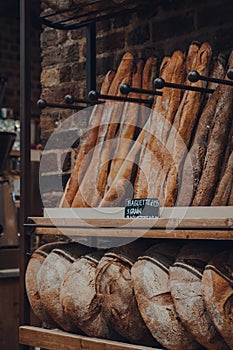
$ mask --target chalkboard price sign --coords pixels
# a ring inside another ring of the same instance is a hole
[[[136,199],[138,198],[134,198],[132,199],[126,199],[125,206],[125,218],[158,218],[159,216],[159,205],[160,207],[159,199],[155,198],[142,198]]]

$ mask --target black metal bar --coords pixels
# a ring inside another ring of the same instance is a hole
[[[88,102],[84,100],[82,102],[83,104],[87,104],[84,106],[80,106],[69,104],[64,104],[48,103],[43,99],[39,99],[37,102],[37,106],[41,109],[43,109],[47,107],[50,108],[58,108],[67,109],[76,110],[80,110],[86,107],[87,106]]]
[[[194,91],[202,93],[213,93],[214,91],[214,89],[203,88],[199,87],[186,85],[173,83],[167,82],[162,78],[157,78],[154,80],[154,84],[155,88],[159,89],[163,89],[165,87],[175,88],[185,90]]]
[[[170,226],[169,227],[163,226],[154,226],[150,227],[144,226],[130,226],[130,230],[131,229],[139,230],[143,229],[154,230],[170,230],[168,229],[175,230],[185,230],[189,231],[192,230],[196,231],[200,230],[205,231],[233,231],[233,226],[227,226],[229,227],[223,226],[178,226],[174,227]],[[45,224],[25,223],[25,227],[38,228],[48,228],[69,229],[80,229],[84,228],[89,230],[96,230],[96,228],[115,229],[124,230],[128,230],[129,228],[128,226],[96,226],[74,225],[65,225]]]
[[[99,94],[97,91],[93,90],[89,92],[88,97],[89,98],[91,102],[96,101],[100,100],[99,99],[115,101],[140,103],[143,103],[151,105],[153,102],[153,100],[149,100],[138,98],[134,98],[122,96],[118,96]]]
[[[87,77],[86,82],[86,87],[87,91],[94,90],[96,89],[96,25],[95,23],[91,23],[87,25],[86,32],[86,73]]]
[[[219,84],[233,86],[233,82],[232,81],[216,78],[204,76],[199,74],[197,71],[193,70],[188,73],[188,79],[192,82],[196,82],[200,80],[203,81],[217,83]],[[231,73],[230,74],[231,76]]]
[[[97,16],[97,14],[93,14],[93,17],[88,17],[85,19],[78,22],[78,18],[79,19],[84,16],[77,16],[77,18],[73,17],[72,19],[75,23],[67,23],[67,18],[65,17],[64,19],[64,17],[59,20],[48,20],[49,17],[55,17],[59,14],[63,14],[61,13],[66,11],[60,11],[45,15],[40,17],[41,23],[49,27],[51,27],[55,29],[66,30],[78,29],[82,27],[87,26],[90,24],[95,23],[99,21],[103,21],[111,18],[117,16],[125,15],[129,13],[132,13],[136,11],[136,8],[130,9],[123,8],[125,9],[123,9],[121,8],[115,11],[109,11],[109,13]],[[85,14],[88,16],[89,14],[90,13]],[[67,11],[71,11],[70,9]]]
[[[121,84],[120,87],[120,92],[123,94],[130,94],[128,93],[133,92],[141,94],[146,94],[151,95],[162,96],[162,92],[154,90],[144,89],[136,88],[129,86],[131,85],[125,84]]]
[[[25,254],[28,250],[30,245],[29,237],[26,237],[24,230],[24,224],[29,215],[30,207],[28,184],[30,184],[30,109],[31,97],[30,93],[31,89],[31,58],[30,54],[31,50],[31,0],[21,0],[20,3],[20,125],[21,127],[20,142],[21,169],[20,174],[20,249],[21,253],[20,264],[20,325],[29,324],[30,320],[30,308],[26,293],[24,279],[24,274],[27,262]],[[25,350],[30,348],[22,344],[21,349]]]
[[[127,102],[140,103],[152,105],[153,101],[154,100],[148,99],[133,98],[121,96],[117,96],[101,94],[93,90],[89,92],[88,97],[92,102],[94,101],[98,101],[99,99],[116,101]]]

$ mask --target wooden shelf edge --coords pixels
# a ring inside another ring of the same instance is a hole
[[[60,215],[56,217],[29,217],[32,223],[30,229],[37,234],[52,234],[57,235],[62,234],[71,237],[103,237],[117,237],[134,238],[136,239],[141,237],[146,238],[192,239],[233,240],[233,207],[208,207],[208,209],[196,208],[188,208],[186,216],[182,217],[180,208],[176,208],[175,214],[170,216],[150,219],[102,218],[91,218],[92,211],[88,211],[90,216],[81,218],[70,210],[66,213],[72,215],[69,217]]]
[[[162,349],[130,344],[108,340],[88,337],[74,334],[55,329],[50,330],[32,326],[20,326],[19,329],[19,344],[25,345],[44,348],[50,350],[64,349],[69,350],[84,350],[125,350],[162,350]]]

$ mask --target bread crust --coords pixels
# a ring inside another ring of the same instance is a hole
[[[76,332],[80,332],[80,330],[75,326],[70,318],[65,314],[60,301],[60,288],[64,277],[67,270],[77,258],[79,258],[84,254],[91,250],[90,248],[74,242],[69,243],[65,243],[57,248],[52,250],[46,258],[43,263],[39,271],[37,276],[38,286],[38,290],[43,304],[46,310],[53,320],[58,324],[60,328],[67,331]]]
[[[173,125],[174,127],[170,133],[166,146],[173,156],[173,163],[169,165],[170,170],[166,176],[166,181],[163,192],[160,196],[161,198],[165,198],[165,206],[174,206],[176,202],[177,193],[179,189],[180,168],[189,146],[191,142],[191,136],[200,111],[201,105],[204,97],[198,92],[186,90],[174,119]],[[207,75],[209,70],[210,61],[212,56],[212,50],[209,43],[205,42],[201,46],[195,59],[193,65],[200,75]],[[191,84],[198,87],[203,87],[203,81],[199,81]]]
[[[80,138],[80,143],[77,152],[74,168],[66,186],[65,191],[60,204],[60,207],[70,207],[77,192],[86,171],[92,154],[91,150],[95,145],[97,141],[99,126],[101,118],[103,111],[103,105],[95,105],[91,114],[89,122],[86,133]],[[110,70],[106,75],[102,84],[100,93],[105,95],[109,93],[108,92],[115,75],[115,71]]]
[[[204,107],[199,120],[197,126],[189,153],[187,154],[182,171],[182,185],[180,189],[179,194],[177,201],[177,206],[186,206],[191,204],[197,188],[201,175],[205,157],[208,144],[208,140],[210,132],[212,128],[214,120],[213,116],[214,116],[216,108],[220,95],[220,87],[215,83],[209,83],[208,88],[215,89],[214,94],[207,96],[207,101]],[[225,67],[222,56],[221,56],[214,60],[213,67],[210,76],[216,78],[223,79],[225,75]],[[190,179],[193,178],[193,183],[192,192],[190,195]]]
[[[233,300],[233,288],[232,290],[233,280],[232,278],[233,274],[233,250],[226,250],[214,256],[205,268],[203,275],[202,281],[203,285],[203,296],[205,303],[207,309],[210,316],[216,327],[224,339],[231,349],[233,348],[232,326]]]
[[[72,203],[72,207],[93,207],[97,206],[103,197],[108,173],[109,160],[111,157],[112,148],[111,142],[114,137],[119,124],[123,106],[124,104],[120,102],[106,102],[101,119],[101,123],[98,132],[97,144],[93,152],[92,158],[80,187],[76,194]],[[123,56],[112,83],[109,89],[109,95],[116,95],[120,96],[122,95],[118,88],[122,82],[130,84],[133,70],[135,64],[133,55],[127,51]]]
[[[135,294],[140,312],[145,322],[151,333],[160,344],[167,349],[176,350],[198,349],[199,345],[194,341],[192,337],[182,324],[176,312],[170,291],[169,280],[169,267],[174,261],[178,252],[182,245],[179,241],[174,242],[167,242],[156,244],[143,254],[132,267],[132,281]]]
[[[185,244],[179,253],[174,264],[170,268],[170,278],[171,294],[176,310],[185,326],[198,342],[208,350],[229,350],[229,348],[217,330],[214,324],[209,316],[205,306],[204,300],[202,296],[202,282],[203,270],[213,255],[220,251],[220,245],[213,242],[204,242],[200,243],[192,242],[191,243]]]
[[[203,206],[210,205],[214,195],[219,178],[219,169],[221,169],[222,162],[230,128],[231,119],[232,115],[233,103],[233,88],[224,84],[219,87],[220,91],[220,95],[216,109],[214,119],[214,123],[213,127],[211,131],[208,145],[203,169],[201,177],[198,185],[197,190],[192,203],[193,206],[197,206],[199,205]],[[233,51],[229,58],[228,63],[229,67],[233,65]]]

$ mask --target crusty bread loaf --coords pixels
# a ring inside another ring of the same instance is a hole
[[[168,88],[163,88],[163,94],[161,98],[157,99],[157,103],[153,112],[154,128],[152,126],[152,133],[155,137],[151,138],[151,142],[153,142],[153,154],[149,172],[148,197],[159,197],[161,186],[164,180],[164,163],[167,153],[165,149],[165,145],[173,122],[174,117],[178,109],[180,103],[182,92],[180,89]],[[181,84],[183,83],[185,65],[184,67],[185,59],[183,53],[180,51],[175,51],[172,56],[163,74],[164,74],[163,79],[172,83]],[[161,205],[163,205],[163,198],[160,198]],[[150,143],[148,148],[151,148]],[[163,147],[161,148],[161,143]]]
[[[142,145],[138,162],[138,168],[134,186],[134,198],[148,198],[148,178],[150,167],[151,162],[153,157],[151,153],[148,149],[148,143],[151,136],[151,132],[153,123],[153,112],[160,98],[159,96],[154,99],[151,113],[150,114],[148,122],[148,126]],[[160,71],[160,76],[162,77],[165,75],[164,70],[165,72],[170,61],[170,57],[165,56],[161,62]]]
[[[105,192],[110,188],[114,179],[122,164],[127,156],[128,152],[131,147],[133,143],[135,133],[138,127],[142,128],[144,124],[140,126],[139,123],[139,118],[140,108],[138,103],[133,103],[127,102],[124,106],[122,113],[121,121],[115,142],[116,146],[113,152],[113,156],[110,162],[110,168],[109,173],[107,178],[107,182]],[[142,88],[142,76],[144,64],[144,60],[139,60],[136,66],[136,69],[132,77],[132,86],[136,88]],[[140,94],[138,97],[138,93],[130,93],[128,97],[136,98],[140,98]]]
[[[79,329],[73,324],[71,319],[66,315],[64,313],[60,300],[60,288],[65,274],[67,270],[77,258],[90,251],[90,248],[74,242],[70,243],[65,243],[57,248],[52,250],[46,258],[43,263],[37,275],[38,287],[39,294],[42,302],[47,312],[56,323],[63,329],[67,331],[79,332]]]
[[[47,328],[56,327],[56,323],[55,323],[47,312],[41,300],[38,287],[37,276],[40,269],[44,261],[50,252],[55,248],[61,247],[65,244],[61,242],[51,243],[45,244],[35,250],[32,255],[28,263],[25,273],[25,286],[28,299],[31,307],[36,317],[41,321],[43,326]]]
[[[83,180],[76,194],[72,203],[72,207],[80,207],[97,206],[104,194],[108,170],[109,159],[111,158],[109,152],[112,152],[111,141],[115,135],[121,115],[124,103],[118,102],[106,102],[101,119],[101,123],[99,127],[97,140],[95,149],[94,149],[91,161],[88,167]],[[109,95],[116,95],[121,96],[119,89],[120,84],[124,82],[130,84],[133,70],[135,64],[133,55],[127,51],[123,56],[109,90]]]
[[[233,252],[230,248],[230,250],[226,250],[214,256],[204,269],[202,281],[203,285],[203,296],[206,306],[208,312],[210,316],[216,327],[231,349],[233,349],[233,335],[232,331],[233,327],[233,257]]]
[[[96,289],[99,302],[102,308],[104,317],[115,331],[131,342],[138,344],[151,345],[157,345],[144,323],[139,312],[131,283],[131,268],[137,256],[143,253],[145,246],[144,242],[136,241],[128,245],[110,250],[101,258],[96,271]]]
[[[92,150],[95,145],[97,141],[98,132],[104,107],[104,105],[95,105],[93,108],[88,125],[86,133],[80,138],[80,141],[76,156],[75,165],[72,171],[70,178],[67,183],[64,194],[60,203],[60,207],[70,207],[76,194],[80,184],[82,180],[92,156]],[[102,94],[108,94],[108,92],[115,75],[114,71],[110,70],[106,75],[102,84],[100,92]]]
[[[108,207],[110,202],[112,206],[115,205],[119,205],[124,202],[124,201],[127,196],[127,190],[131,189],[130,186],[129,179],[131,179],[132,171],[136,162],[136,165],[139,161],[139,155],[141,151],[145,150],[146,139],[145,141],[146,135],[149,135],[150,126],[150,117],[142,116],[143,120],[143,124],[140,120],[140,125],[144,124],[144,119],[147,119],[141,131],[140,130],[135,142],[134,143],[127,156],[127,159],[123,163],[118,172],[110,188],[105,194],[103,199],[98,206]],[[149,58],[146,63],[143,72],[143,88],[147,89],[151,87],[156,69],[156,58]],[[137,171],[140,172],[140,165]],[[131,190],[129,196],[132,195]]]
[[[216,191],[215,195],[211,203],[211,206],[223,206],[227,205],[228,202],[230,197],[231,191],[233,184],[233,152],[232,152],[229,157],[226,168],[224,174],[220,180],[218,185]]]
[[[145,322],[151,333],[159,343],[161,343],[166,349],[177,350],[198,349],[199,345],[195,342],[193,338],[183,325],[175,309],[170,292],[169,279],[169,268],[174,261],[182,245],[178,240],[174,242],[167,242],[159,243],[153,246],[141,256],[132,268],[132,281],[135,294],[140,312]]]
[[[166,175],[166,181],[165,185],[162,189],[163,193],[161,193],[160,197],[165,199],[165,206],[174,206],[176,201],[177,194],[180,186],[180,169],[181,165],[191,141],[191,136],[197,119],[199,115],[200,109],[203,99],[203,95],[198,92],[186,90],[174,119],[173,125],[174,127],[170,132],[168,140],[166,145],[168,150],[173,155],[173,163],[166,167],[169,171]],[[212,50],[210,44],[206,42],[201,45],[193,65],[200,75],[208,75],[210,62],[212,55]],[[191,84],[194,86],[200,87],[204,86],[203,81],[199,81]]]
[[[231,192],[229,196],[228,203],[227,202],[228,206],[233,206],[233,185],[231,191]]]
[[[96,295],[95,284],[95,279],[96,269],[101,258],[106,251],[100,250],[98,251],[84,255],[81,259],[77,259],[67,271],[62,282],[60,293],[60,298],[65,314],[71,319],[73,323],[89,336],[111,339],[117,339],[117,336],[111,328],[108,320],[104,317]]]
[[[223,160],[224,152],[231,124],[232,113],[233,105],[233,87],[225,85],[220,85],[220,97],[217,104],[214,119],[214,124],[212,128],[207,149],[203,170],[192,205],[196,206],[200,205],[203,206],[210,205],[216,190],[217,183],[219,179],[221,165]],[[228,62],[228,66],[233,66],[233,51],[229,58]],[[225,78],[227,79],[227,75]]]
[[[186,81],[189,85],[189,81],[187,78],[188,73],[192,70],[195,69],[194,64],[194,63],[196,60],[197,55],[201,45],[202,44],[198,41],[193,41],[189,46],[187,51],[186,58],[185,70],[186,70],[185,75],[187,80]]]
[[[184,165],[182,169],[182,177],[181,181],[182,185],[180,189],[179,194],[177,201],[177,206],[187,206],[191,204],[197,188],[201,175],[205,157],[208,143],[208,139],[214,120],[213,116],[214,116],[216,108],[221,92],[220,87],[217,87],[215,82],[215,84],[208,84],[208,88],[216,89],[212,95],[210,94],[206,104],[202,112],[199,120],[197,126],[191,148],[188,153],[184,162]],[[210,76],[216,78],[223,79],[225,75],[225,59],[220,55],[214,62],[212,70]],[[193,177],[193,186],[194,187],[190,188],[190,181]]]
[[[209,350],[220,350],[222,349],[229,350],[229,348],[217,330],[207,312],[202,295],[202,277],[204,268],[213,255],[220,251],[219,243],[213,242],[193,242],[185,245],[179,253],[174,264],[170,268],[170,279],[171,293],[176,310],[183,323],[189,331],[200,344]]]

